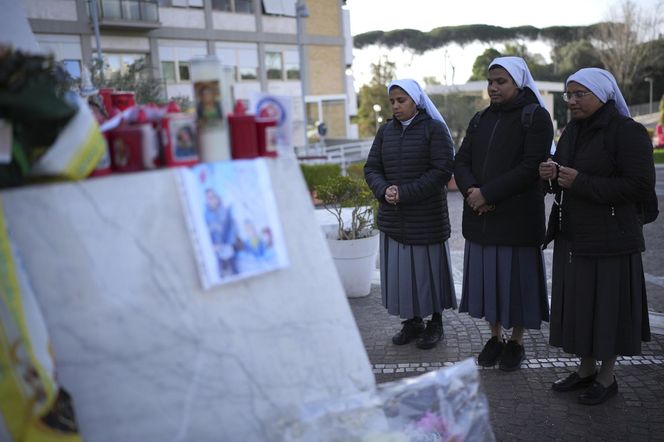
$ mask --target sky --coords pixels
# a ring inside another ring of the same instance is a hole
[[[586,25],[606,20],[618,3],[613,0],[404,0],[347,0],[351,23],[351,34],[355,35],[373,30],[414,29],[425,31],[438,27],[481,23],[505,27],[531,25],[536,27]],[[473,62],[488,46],[479,42],[464,46],[452,45],[416,56],[398,49],[389,50],[372,47],[354,51],[353,71],[356,89],[370,80],[369,66],[384,55],[397,63],[397,76],[401,78],[414,78],[420,82],[424,76],[435,76],[442,84],[454,84],[465,83],[470,75]],[[530,52],[539,53],[550,62],[550,47],[544,42],[524,41]],[[639,7],[646,10],[652,10],[658,0],[633,0]],[[502,49],[502,43],[498,43],[496,49]]]

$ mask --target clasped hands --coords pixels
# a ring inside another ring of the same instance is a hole
[[[479,188],[475,187],[470,187],[466,193],[466,202],[471,209],[479,215],[486,213],[495,209],[495,206],[489,204],[482,194]]]
[[[578,174],[578,170],[568,167],[563,167],[550,159],[545,162],[540,163],[539,168],[539,174],[541,178],[550,181],[555,179],[560,187],[568,189],[572,187],[572,185]]]
[[[386,189],[385,194],[385,199],[387,203],[395,205],[399,202],[399,196],[398,187],[395,185],[391,185]]]

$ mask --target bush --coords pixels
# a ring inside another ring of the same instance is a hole
[[[314,191],[316,187],[323,185],[331,179],[341,175],[341,169],[339,165],[335,164],[301,164],[300,167],[306,183],[307,187],[310,192]]]
[[[338,224],[338,240],[350,240],[368,237],[372,235],[374,222],[374,196],[365,181],[348,176],[339,176],[314,189],[328,211],[336,216]],[[351,213],[350,225],[345,223],[342,214],[344,207],[352,208]]]
[[[354,178],[362,180],[364,180],[364,163],[354,163],[347,166],[347,175]]]
[[[664,163],[664,149],[656,149],[658,150],[654,150],[653,155],[655,164],[656,163]]]

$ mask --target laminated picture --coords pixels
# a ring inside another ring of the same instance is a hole
[[[287,254],[274,196],[271,188],[268,170],[264,159],[200,164],[190,169],[179,170],[180,189],[201,280],[204,289],[273,271],[288,266]]]

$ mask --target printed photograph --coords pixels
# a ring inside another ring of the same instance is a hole
[[[288,263],[285,244],[274,197],[270,184],[268,169],[263,159],[202,164],[189,169],[182,169],[179,173],[184,206],[204,289],[286,267]]]

